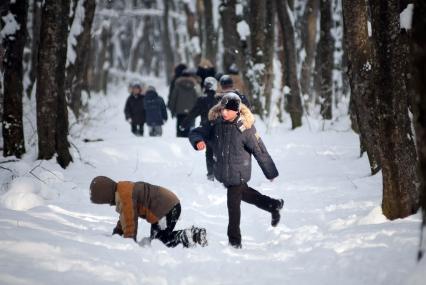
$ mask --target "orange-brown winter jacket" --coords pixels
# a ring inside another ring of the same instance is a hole
[[[136,239],[138,223],[138,217],[145,219],[151,224],[155,224],[169,212],[173,207],[179,203],[179,200],[174,193],[162,187],[143,182],[132,183],[134,182],[123,181],[117,183],[117,189],[115,195],[116,211],[120,214],[119,221],[117,225],[123,229],[124,237]]]

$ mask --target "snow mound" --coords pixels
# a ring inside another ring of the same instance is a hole
[[[20,177],[15,179],[11,182],[10,187],[7,192],[0,197],[0,202],[4,207],[12,210],[21,211],[25,211],[35,207],[40,206],[44,204],[44,200],[40,192],[40,185],[31,178],[24,177]]]
[[[360,219],[358,223],[359,225],[363,225],[380,224],[384,223],[388,221],[386,217],[383,214],[382,210],[380,206],[377,206],[366,216]]]

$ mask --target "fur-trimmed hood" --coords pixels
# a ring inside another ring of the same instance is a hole
[[[243,128],[239,128],[243,131],[246,129],[250,129],[254,124],[255,120],[255,117],[247,106],[241,103],[240,115],[237,121],[239,124],[241,121],[241,124]],[[220,102],[213,107],[212,107],[210,111],[209,110],[208,118],[210,122],[213,122],[220,118],[221,118],[221,111],[223,107]]]

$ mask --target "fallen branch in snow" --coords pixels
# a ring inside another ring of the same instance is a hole
[[[14,173],[13,170],[10,169],[6,167],[0,166],[0,169],[6,170],[12,173]]]
[[[10,163],[13,162],[17,162],[21,160],[14,159],[10,159],[12,160],[1,161],[0,164]]]
[[[47,183],[41,179],[36,175],[35,175],[33,171],[39,167],[41,167],[39,166],[43,163],[42,162],[41,160],[38,165],[32,168],[29,172],[30,174],[38,180],[47,185]]]
[[[85,164],[91,166],[91,167],[96,168],[93,164],[87,161],[85,161],[82,157],[81,153],[79,149],[74,143],[70,142],[71,146],[73,146],[77,152],[79,157],[79,160]]]
[[[89,139],[85,138],[84,140],[83,138],[83,142],[87,143],[94,142],[98,142],[105,141],[101,138],[93,139]]]

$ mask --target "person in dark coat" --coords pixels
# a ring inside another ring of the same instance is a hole
[[[187,65],[183,63],[177,64],[174,70],[174,75],[172,79],[170,84],[168,97],[168,101],[170,101],[171,95],[174,89],[175,83],[177,79],[181,77],[184,70],[187,69]]]
[[[125,115],[125,119],[130,123],[132,133],[138,136],[143,136],[144,132],[145,114],[144,99],[144,95],[142,92],[142,84],[139,82],[133,82],[131,89],[131,94],[128,98],[126,102],[124,111]]]
[[[162,136],[162,126],[168,119],[166,106],[163,99],[159,96],[154,87],[150,86],[147,90],[145,94],[144,103],[145,110],[146,122],[149,127],[149,136]]]
[[[227,188],[227,202],[229,219],[228,230],[228,237],[230,245],[237,248],[241,248],[240,217],[240,207],[241,201],[254,205],[261,209],[272,213],[271,225],[276,226],[280,220],[280,212],[285,202],[281,199],[274,199],[264,195],[247,185],[251,175],[251,156],[254,156],[266,177],[271,181],[278,176],[278,170],[266,149],[254,126],[254,117],[250,110],[243,104],[237,94],[231,92],[224,95],[219,103],[209,111],[209,123],[192,130],[188,138],[195,150],[204,150],[208,144],[213,148],[215,162],[214,171],[215,178]]]
[[[204,80],[208,77],[214,77],[216,73],[216,70],[214,66],[211,62],[210,60],[203,58],[198,65],[196,75],[200,77],[201,79],[201,87],[205,86],[204,85]]]
[[[217,87],[217,80],[213,77],[207,77],[204,82],[203,92],[206,96],[199,97],[196,102],[195,105],[189,113],[187,117],[183,121],[180,126],[181,129],[185,129],[189,127],[196,117],[201,116],[201,125],[208,124],[208,114],[210,109],[217,104],[217,100],[215,96]],[[213,156],[213,151],[209,144],[206,148],[206,158],[207,174],[207,178],[212,181],[214,180],[213,167],[214,163]]]
[[[220,91],[219,89],[217,93],[218,101],[225,94],[229,92],[233,92],[239,96],[243,104],[247,106],[250,110],[251,109],[251,105],[249,101],[245,95],[240,92],[242,91],[235,88],[235,83],[233,77],[230,75],[226,74],[221,76],[219,81],[220,85]]]
[[[154,185],[144,182],[136,182],[124,181],[116,182],[105,176],[97,176],[92,181],[90,185],[90,199],[92,203],[99,204],[108,204],[112,206],[116,206],[116,210],[119,215],[119,219],[114,229],[112,235],[117,234],[126,238],[133,238],[136,242],[138,227],[138,217],[144,219],[151,224],[151,234],[149,238],[145,238],[141,240],[140,245],[145,245],[150,243],[152,239],[158,239],[164,243],[167,247],[175,247],[181,243],[184,247],[192,247],[197,243],[203,246],[207,246],[206,230],[202,228],[197,228],[193,226],[185,230],[173,230],[179,218],[181,211],[181,207],[179,199],[174,193],[167,189],[160,186]]]
[[[194,106],[198,98],[201,94],[201,90],[199,86],[199,83],[195,74],[195,70],[187,69],[183,71],[181,78],[176,80],[174,89],[169,99],[168,106],[172,114],[172,117],[177,117],[176,132],[177,130],[177,137],[187,137],[189,132],[190,128],[194,126],[195,120],[191,121],[187,128],[181,130],[179,127],[190,111]]]

